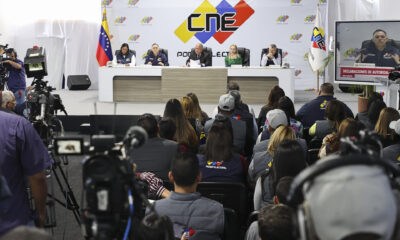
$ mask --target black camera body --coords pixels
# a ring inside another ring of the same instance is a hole
[[[389,71],[389,75],[388,78],[393,81],[397,81],[395,80],[400,79],[400,66],[398,67],[397,67],[393,70]]]
[[[4,63],[2,62],[8,60],[12,60],[11,58],[7,57],[5,53],[8,49],[7,48],[8,44],[4,45],[6,46],[0,45],[0,48],[4,49],[4,53],[2,54],[0,54],[0,90],[4,90],[4,87],[6,83],[8,80],[9,70],[10,64],[6,63]]]

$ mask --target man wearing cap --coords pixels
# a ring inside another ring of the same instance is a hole
[[[245,151],[247,142],[246,141],[246,132],[247,134],[246,127],[246,123],[242,121],[233,118],[235,106],[235,100],[233,96],[229,94],[225,94],[220,97],[218,107],[218,112],[223,115],[227,117],[232,123],[233,135],[233,144],[235,151],[241,154],[246,155]],[[209,119],[205,124],[204,128],[206,135],[211,127],[215,119]]]
[[[400,164],[400,141],[397,142],[383,149],[383,158],[394,162],[398,164],[399,162]],[[394,130],[396,134],[400,136],[400,119],[396,121],[392,121],[389,125],[389,129],[390,128]]]

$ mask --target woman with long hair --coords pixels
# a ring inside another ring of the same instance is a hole
[[[187,97],[191,98],[195,106],[194,107],[194,114],[196,117],[197,118],[201,120],[203,127],[205,123],[209,118],[208,115],[203,111],[202,110],[200,106],[198,98],[196,94],[191,92],[186,95]]]
[[[289,126],[280,125],[274,132],[269,140],[268,145],[267,151],[257,152],[255,153],[249,166],[248,174],[250,182],[254,182],[261,173],[265,170],[271,167],[271,163],[275,153],[275,151],[279,145],[283,140],[288,139],[295,140],[296,136],[292,128]]]
[[[233,139],[232,130],[227,127],[227,125],[221,122],[214,122],[208,133],[204,154],[199,154],[198,156],[200,167],[202,174],[202,181],[206,182],[210,181],[225,182],[240,182],[244,183],[245,179],[244,168],[245,159],[233,151]]]
[[[266,120],[266,115],[268,112],[270,110],[278,108],[279,104],[279,99],[284,96],[285,96],[285,93],[283,89],[276,85],[270,91],[268,98],[268,103],[262,107],[258,117],[257,124],[259,131],[260,132],[261,132],[261,128],[264,124]]]
[[[193,152],[197,152],[197,150],[199,143],[196,132],[188,121],[185,116],[180,102],[176,99],[170,99],[166,104],[163,116],[163,118],[171,118],[175,124],[176,128],[174,139],[182,146],[186,146],[189,150]],[[180,149],[185,151],[188,149]]]
[[[286,176],[294,177],[304,169],[306,168],[307,164],[306,165],[305,153],[298,141],[291,139],[285,139],[280,143],[275,152],[270,170],[263,173],[257,180],[254,195],[254,209],[257,210],[261,209],[264,206],[269,203],[273,203],[273,198],[275,194],[277,185],[280,179]]]
[[[389,124],[393,121],[397,121],[400,117],[400,114],[396,109],[389,107],[382,109],[380,113],[379,118],[375,126],[375,132],[379,134],[380,136],[383,147],[386,147],[391,145],[398,141],[398,136],[393,129],[389,128]]]
[[[185,96],[180,99],[180,100],[184,113],[185,116],[192,126],[196,131],[197,136],[199,137],[202,132],[204,132],[204,127],[201,123],[201,115],[202,114],[197,111],[196,112],[196,107],[193,101],[190,97]]]
[[[318,155],[321,158],[326,156],[332,153],[339,151],[340,147],[340,139],[346,137],[357,138],[357,140],[360,136],[359,131],[365,129],[365,127],[361,122],[351,118],[346,118],[346,119],[342,121],[336,134],[330,134],[326,136],[323,140],[323,142]]]
[[[242,59],[241,55],[238,52],[238,50],[237,45],[233,44],[230,47],[229,53],[227,57],[226,55],[225,61],[225,65],[226,67],[230,67],[232,65],[242,65],[243,60]]]

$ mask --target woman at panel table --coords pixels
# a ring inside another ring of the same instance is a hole
[[[238,49],[236,45],[234,44],[233,43],[230,47],[230,50],[228,56],[226,56],[225,61],[225,66],[230,67],[232,65],[242,65],[242,59],[239,53],[238,54]]]
[[[136,57],[135,56],[129,49],[129,47],[127,43],[123,43],[121,46],[120,50],[115,57],[113,61],[113,65],[122,64],[123,64],[126,66],[135,66],[136,61]]]
[[[282,61],[282,57],[280,53],[279,53],[276,45],[275,44],[271,44],[268,50],[268,53],[263,54],[261,62],[261,66],[277,65],[280,66]]]

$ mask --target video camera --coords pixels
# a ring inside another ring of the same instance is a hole
[[[54,117],[58,110],[62,111],[67,115],[61,99],[58,94],[51,94],[51,92],[56,89],[46,85],[48,82],[42,80],[44,76],[47,76],[47,72],[46,53],[44,48],[36,46],[28,49],[24,61],[24,66],[26,74],[28,78],[33,77],[34,79],[31,85],[33,88],[27,92],[27,100],[29,118],[28,118],[32,123],[42,139],[48,141],[44,143],[46,144],[49,140],[51,133],[50,129],[54,127]]]
[[[393,81],[394,81],[398,82],[396,80],[400,79],[400,66],[397,67],[393,70],[389,71],[389,75],[388,78]]]
[[[83,138],[55,138],[55,145],[56,155],[88,155],[83,162],[83,178],[82,215],[82,230],[86,239],[126,239],[130,232],[133,221],[141,220],[144,216],[144,204],[147,200],[142,192],[147,192],[141,184],[137,181],[134,173],[132,164],[128,161],[126,155],[130,149],[141,146],[147,140],[147,133],[142,127],[134,126],[128,130],[122,142],[116,144],[115,135],[93,135],[91,138],[91,146],[86,150],[83,144]]]
[[[11,58],[7,57],[6,53],[7,51],[8,44],[5,45],[0,45],[0,90],[4,90],[4,87],[6,83],[8,80],[8,76],[9,72],[8,70],[9,64],[5,63],[2,61],[11,60]]]

